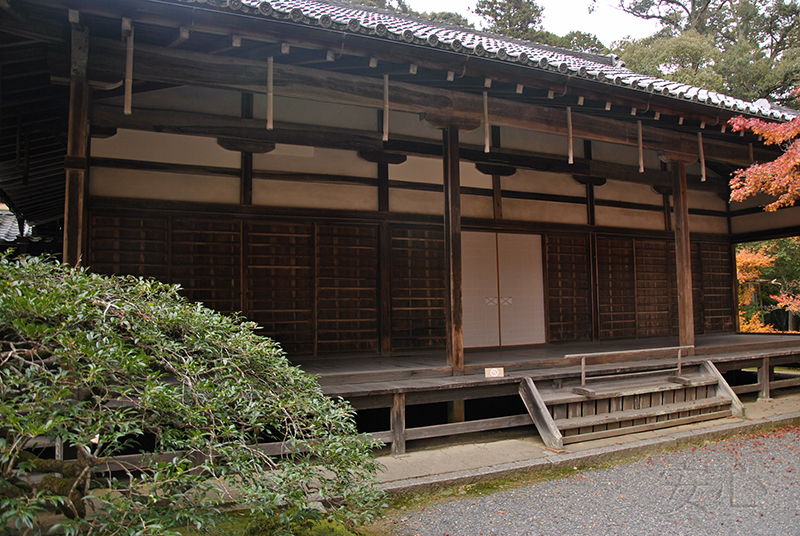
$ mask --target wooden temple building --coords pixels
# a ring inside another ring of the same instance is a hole
[[[574,52],[332,0],[4,0],[0,2],[0,106],[1,201],[33,227],[63,234],[63,260],[98,272],[152,277],[182,286],[186,296],[222,312],[240,312],[283,346],[292,362],[319,376],[325,393],[350,399],[361,415],[376,416],[370,429],[401,453],[410,440],[535,424],[549,446],[740,413],[738,394],[800,384],[773,371],[775,366],[798,362],[800,338],[738,334],[735,243],[800,234],[800,206],[764,213],[764,199],[730,204],[728,182],[733,170],[778,156],[755,137],[732,132],[726,121],[741,114],[778,121],[790,120],[796,112],[633,73],[617,57]],[[758,377],[735,384],[732,372],[756,367]]]

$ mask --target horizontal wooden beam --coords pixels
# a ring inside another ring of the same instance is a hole
[[[223,88],[260,93],[267,93],[267,62],[225,57],[216,57],[201,53],[157,47],[142,44],[137,46],[134,57],[136,79],[163,83]],[[274,64],[274,91],[276,95],[383,109],[383,79],[335,73],[288,65]],[[453,118],[456,122],[480,122],[483,118],[483,96],[399,82],[390,82],[389,97],[391,109]],[[566,110],[511,101],[489,97],[491,124],[554,134],[567,135]],[[572,129],[575,137],[636,146],[639,140],[636,123],[577,113],[572,113]],[[124,77],[125,46],[117,41],[95,38],[91,40],[89,79],[113,82]],[[646,149],[660,150],[697,159],[698,148],[695,135],[646,126],[642,130],[642,144]],[[704,145],[706,159],[745,165],[750,163],[748,154],[738,144],[708,139]],[[56,67],[55,77],[64,77],[63,51]]]
[[[103,105],[94,105],[92,112],[92,127],[118,128],[200,136],[222,138],[227,140],[226,144],[231,147],[235,139],[242,143],[248,142],[260,145],[262,150],[252,152],[263,152],[269,143],[277,143],[349,150],[379,150],[382,146],[379,133],[336,128],[293,124],[275,123],[273,130],[267,130],[263,119],[253,119],[187,112],[141,109],[135,108],[131,115],[124,115],[122,107]]]

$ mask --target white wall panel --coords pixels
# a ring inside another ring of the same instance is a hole
[[[498,245],[500,320],[501,342],[502,346],[545,343],[544,299],[542,255],[541,235],[506,234],[501,233],[497,235]]]
[[[440,158],[429,158],[409,156],[406,162],[398,165],[389,165],[389,179],[393,180],[434,184],[443,184],[443,164]]]
[[[278,122],[331,127],[372,132],[377,132],[377,124],[378,110],[371,108],[285,97],[275,96],[274,101],[274,121]],[[266,119],[266,95],[256,94],[254,98],[254,117],[261,119]]]
[[[411,190],[392,188],[389,195],[390,212],[415,214],[444,215],[444,193]]]
[[[689,192],[689,208],[695,208],[707,210],[727,211],[727,202],[714,192],[691,190]]]
[[[597,226],[636,229],[664,230],[665,226],[665,222],[663,212],[600,206],[595,206],[595,221]]]
[[[213,203],[238,204],[240,196],[240,181],[239,177],[194,175],[97,167],[91,167],[90,195],[98,197],[111,197]]]
[[[281,181],[253,179],[253,205],[300,208],[377,211],[377,191],[375,187],[347,184],[320,183]]]
[[[241,92],[229,90],[191,86],[181,86],[134,94],[132,98],[133,114],[138,109],[170,110],[201,113],[237,117],[241,117]],[[102,98],[103,92],[94,92],[99,98],[92,101],[104,104],[109,104],[122,107],[124,103],[123,96],[108,98]]]
[[[711,216],[695,215],[689,214],[689,226],[690,232],[695,233],[721,234],[728,235],[728,227],[727,218]]]
[[[500,330],[498,312],[498,290],[496,237],[495,233],[475,232],[463,232],[462,237],[463,332],[464,348],[498,346],[500,342]]]
[[[262,154],[253,154],[253,160],[254,170],[336,175],[372,178],[377,178],[377,165],[359,158],[357,152],[333,149],[315,148],[310,153],[287,150],[279,150],[276,146],[276,151]]]
[[[573,179],[571,175],[533,171],[529,170],[518,169],[514,175],[501,178],[501,186],[504,191],[513,191],[541,193],[581,197],[585,197],[586,193],[585,186],[580,184]]]
[[[407,136],[442,141],[442,131],[420,120],[420,114],[394,111],[390,111],[389,122],[390,138],[394,135]],[[390,100],[391,98],[391,90],[390,92]]]
[[[506,149],[511,149],[567,156],[568,152],[568,140],[566,136],[561,136],[553,134],[542,133],[508,127],[501,127],[501,146]],[[583,141],[576,138],[573,145],[576,159],[583,157]]]
[[[800,206],[796,206],[772,212],[767,212],[763,211],[738,217],[732,218],[732,233],[737,234],[788,228],[793,227],[797,227],[797,234],[800,234]]]
[[[620,181],[608,180],[604,185],[594,187],[595,199],[606,199],[626,202],[660,206],[663,206],[663,198],[661,194],[656,193],[650,185]]]
[[[566,203],[561,203],[519,199],[503,198],[503,218],[507,220],[572,224],[587,224],[587,210],[585,205]]]
[[[494,212],[493,197],[481,196],[464,195],[461,197],[462,211],[462,216],[466,218],[473,218],[494,219]]]
[[[225,150],[216,143],[216,139],[212,138],[120,129],[116,135],[105,139],[93,138],[91,144],[91,156],[154,162],[241,168],[241,153]]]

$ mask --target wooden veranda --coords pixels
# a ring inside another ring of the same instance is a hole
[[[403,453],[406,441],[530,425],[534,422],[529,414],[515,414],[480,418],[486,411],[470,412],[464,401],[475,401],[473,407],[496,404],[503,397],[516,397],[529,377],[537,385],[549,407],[561,392],[567,396],[564,411],[584,419],[606,413],[613,414],[613,408],[591,396],[587,399],[574,395],[582,374],[580,356],[584,356],[585,375],[589,384],[605,380],[604,389],[619,395],[619,410],[623,411],[623,396],[635,395],[632,405],[653,414],[621,423],[621,427],[630,426],[631,432],[677,425],[683,423],[728,415],[717,411],[691,410],[679,406],[671,415],[667,408],[678,402],[689,404],[711,396],[703,388],[702,372],[695,380],[683,380],[688,392],[674,395],[670,392],[682,384],[674,378],[678,366],[677,337],[563,343],[498,349],[468,350],[465,355],[464,374],[454,374],[443,352],[393,356],[389,358],[369,357],[308,358],[295,360],[295,364],[317,376],[326,395],[348,399],[357,410],[382,410],[388,413],[385,430],[373,433],[391,446],[394,453]],[[800,385],[800,374],[775,372],[775,367],[790,367],[800,363],[800,336],[789,334],[740,334],[697,335],[694,350],[683,350],[680,361],[685,376],[691,376],[706,361],[730,379],[731,389],[735,394],[758,393],[759,398],[769,398],[771,390]],[[406,407],[447,403],[447,422],[423,426],[406,426]],[[581,440],[607,436],[608,423],[586,427]],[[487,377],[486,368],[503,368],[502,377]]]

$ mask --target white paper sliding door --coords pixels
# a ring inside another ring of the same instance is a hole
[[[473,232],[463,232],[462,237],[464,347],[488,347],[545,343],[544,320],[543,280],[540,236]]]
[[[462,232],[462,282],[463,318],[463,339],[465,347],[491,347],[500,345],[499,332],[499,321],[497,299],[497,275],[496,238],[495,233]]]
[[[543,284],[541,235],[497,234],[499,275],[500,329],[502,345],[517,345],[545,343]]]

